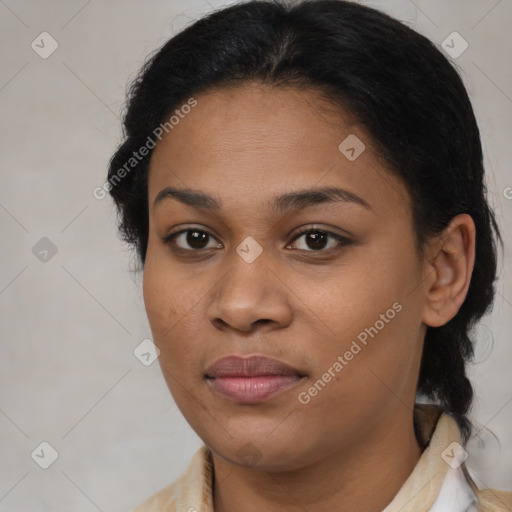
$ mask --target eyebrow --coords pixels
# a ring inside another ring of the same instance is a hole
[[[342,188],[334,187],[325,187],[313,189],[304,189],[286,193],[276,197],[271,201],[270,205],[271,209],[280,213],[309,207],[325,203],[342,202],[356,204],[361,206],[369,210],[373,210],[370,204],[362,198],[354,193]],[[186,189],[179,189],[171,187],[164,187],[157,195],[153,203],[153,208],[166,199],[172,198],[188,206],[198,209],[203,209],[211,211],[218,211],[222,209],[222,201],[199,190],[184,188]]]

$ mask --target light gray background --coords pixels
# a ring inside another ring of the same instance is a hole
[[[120,0],[29,1],[0,0],[0,38],[2,53],[0,69],[1,163],[0,185],[1,265],[0,284],[1,330],[0,387],[0,511],[127,511],[181,474],[201,442],[179,413],[166,387],[157,362],[146,368],[132,353],[142,339],[151,337],[143,307],[140,276],[130,273],[130,251],[117,240],[114,211],[110,199],[96,200],[91,191],[104,183],[107,163],[120,138],[120,115],[127,83],[134,77],[145,56],[187,24],[226,2],[213,0],[155,0],[147,2]],[[512,128],[512,70],[510,63],[512,44],[512,0],[384,0],[365,3],[384,9],[439,44],[455,30],[469,42],[469,48],[455,61],[469,90],[481,128],[488,172],[489,194],[505,237],[506,247],[494,312],[482,322],[475,366],[470,369],[478,396],[473,419],[493,431],[500,443],[484,430],[480,434],[486,445],[473,441],[468,463],[479,486],[492,486],[512,491],[512,346],[510,333],[512,327],[511,252],[512,182],[510,143]],[[42,31],[48,31],[60,46],[48,59],[42,59],[31,47],[31,43]],[[45,471],[29,455],[44,440],[58,451],[58,459]],[[31,248],[44,236],[56,245],[58,253],[45,263],[36,258]]]

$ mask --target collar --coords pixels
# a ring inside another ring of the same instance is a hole
[[[476,512],[478,500],[473,487],[468,481],[468,476],[462,460],[465,453],[460,443],[460,431],[455,420],[435,405],[416,404],[414,411],[414,424],[418,441],[424,450],[417,464],[395,497],[382,512],[464,512]],[[214,475],[212,453],[204,443],[194,455],[183,475],[175,481],[142,503],[134,512],[172,512],[176,511],[197,512],[214,512],[212,485]]]
[[[460,442],[460,430],[455,420],[447,414],[442,412],[438,406],[423,404],[415,404],[414,416],[417,438],[424,450],[416,466],[395,497],[382,512],[444,512],[448,510],[452,512],[476,512],[478,508],[478,499],[473,487],[469,482],[464,463],[467,454]]]

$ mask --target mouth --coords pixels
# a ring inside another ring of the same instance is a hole
[[[251,404],[264,401],[294,386],[308,376],[301,371],[280,361],[262,356],[254,356],[247,358],[236,356],[229,356],[221,359],[208,368],[204,377],[213,390],[231,401],[242,404]]]

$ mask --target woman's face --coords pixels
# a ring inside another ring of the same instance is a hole
[[[425,328],[423,323],[425,266],[416,252],[410,201],[406,188],[378,159],[367,132],[340,109],[328,108],[314,92],[249,84],[232,91],[211,91],[195,97],[197,103],[158,143],[152,156],[149,175],[149,238],[144,273],[145,305],[163,373],[175,401],[192,428],[215,453],[234,463],[282,470],[302,467],[381,434],[398,418],[411,418]],[[235,376],[237,366],[213,379],[208,369],[219,359],[228,356],[267,356],[293,367],[292,375],[277,377],[275,367],[253,368],[253,376]],[[194,191],[212,199],[197,201],[200,196],[176,195],[171,189]]]

